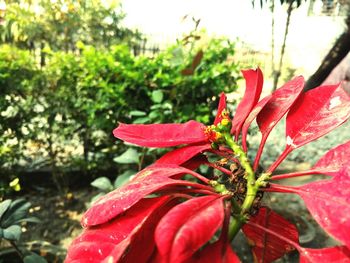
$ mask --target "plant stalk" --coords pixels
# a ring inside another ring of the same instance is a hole
[[[232,240],[246,221],[247,215],[254,202],[257,193],[261,185],[261,180],[257,181],[255,177],[255,174],[251,166],[246,154],[243,150],[233,139],[229,132],[225,132],[224,135],[227,145],[232,149],[234,153],[238,158],[242,167],[244,168],[245,172],[245,178],[247,181],[247,192],[243,203],[240,208],[240,215],[234,216],[230,223],[229,230],[229,239]]]
[[[23,260],[24,256],[22,252],[18,247],[15,242],[16,241],[9,241],[9,242],[11,245],[15,250],[22,260]]]

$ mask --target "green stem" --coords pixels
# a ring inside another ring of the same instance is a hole
[[[232,136],[228,133],[224,133],[225,140],[228,145],[233,151],[237,156],[239,160],[241,165],[245,171],[245,178],[247,181],[247,193],[244,201],[241,207],[241,214],[245,214],[250,208],[252,205],[259,187],[259,186],[256,185],[256,181],[254,172],[251,166],[248,158],[246,154],[240,146],[233,140]]]
[[[245,223],[246,219],[240,215],[236,215],[238,216],[235,216],[231,219],[229,227],[228,236],[229,240],[232,241],[243,225]]]
[[[21,250],[20,250],[15,242],[16,241],[10,241],[9,239],[9,242],[11,245],[15,250],[21,259],[23,260],[24,256]]]
[[[241,210],[241,208],[236,201],[232,198],[231,199],[231,205],[234,213],[236,214],[240,214]]]
[[[246,154],[243,150],[233,139],[230,133],[226,132],[223,134],[227,144],[233,151],[239,160],[241,165],[245,171],[245,178],[247,181],[247,192],[244,200],[241,206],[239,215],[234,216],[230,223],[229,230],[229,236],[230,240],[232,240],[246,221],[249,211],[252,206],[258,191],[261,186],[265,186],[266,182],[270,175],[266,174],[262,175],[257,181],[255,175],[248,158]]]

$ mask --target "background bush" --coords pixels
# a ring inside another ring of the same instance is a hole
[[[239,67],[232,60],[234,53],[234,44],[224,39],[214,39],[203,43],[193,43],[189,46],[180,41],[175,45],[151,58],[144,55],[134,56],[127,44],[112,45],[109,49],[100,49],[78,42],[76,52],[54,51],[49,48],[45,48],[45,65],[40,65],[33,57],[30,51],[7,45],[0,46],[1,121],[0,122],[1,136],[0,160],[3,174],[2,179],[4,185],[16,177],[19,171],[47,168],[52,172],[55,183],[60,189],[66,185],[64,174],[72,169],[88,173],[96,173],[100,171],[116,170],[120,173],[131,165],[118,165],[112,160],[125,151],[126,147],[113,138],[112,133],[118,122],[137,123],[174,122],[183,122],[193,119],[209,124],[213,118],[213,111],[216,107],[218,94],[223,91],[228,92],[235,90]],[[147,154],[147,158],[140,157],[140,163],[135,164],[135,169],[145,165],[157,156],[157,152],[140,153],[136,151],[139,156]]]

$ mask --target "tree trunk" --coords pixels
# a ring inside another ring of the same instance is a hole
[[[283,59],[285,51],[286,43],[290,22],[291,15],[293,10],[293,5],[294,1],[290,1],[289,4],[287,11],[287,18],[286,23],[284,36],[283,43],[281,49],[280,59],[278,69],[273,72],[274,78],[273,87],[273,91],[277,89],[278,81],[281,74],[283,63]]]
[[[272,16],[271,19],[271,74],[273,77],[275,70],[275,37],[274,39],[275,31],[275,12],[274,14],[275,6],[275,0],[272,0],[270,8]]]
[[[321,85],[324,81],[329,75],[332,71],[342,60],[350,51],[350,12],[346,19],[346,23],[347,27],[345,31],[339,37],[327,55],[326,55],[317,71],[308,79],[304,88],[305,91],[309,90]]]

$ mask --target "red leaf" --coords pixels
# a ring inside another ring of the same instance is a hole
[[[205,126],[199,122],[193,121],[189,121],[182,124],[151,124],[147,125],[141,124],[126,124],[120,123],[118,127],[115,129],[113,131],[114,136],[126,142],[134,144],[141,146],[150,147],[168,147],[175,146],[183,144],[191,144],[195,143],[204,142],[207,140],[204,131]]]
[[[223,119],[221,114],[224,109],[225,111],[226,107],[226,97],[225,93],[222,92],[220,96],[220,99],[217,112],[214,122],[214,125],[216,125],[220,123],[222,119]]]
[[[186,76],[193,75],[196,69],[199,65],[202,59],[204,54],[202,50],[200,50],[195,56],[193,59],[191,66],[181,71],[182,75]]]
[[[191,170],[196,170],[200,165],[207,164],[208,162],[208,160],[206,156],[204,155],[200,155],[196,156],[181,165],[184,167]]]
[[[299,76],[288,82],[274,92],[271,97],[267,103],[260,112],[257,117],[257,122],[262,135],[261,141],[254,166],[257,167],[263,148],[268,137],[270,133],[275,126],[286,113],[290,108],[291,106],[299,96],[304,86],[304,81],[303,77]]]
[[[322,262],[333,263],[349,263],[350,261],[350,250],[346,247],[342,246],[342,247],[337,246],[337,247],[324,248],[320,249],[302,248],[299,250],[300,254],[300,263],[318,263]]]
[[[158,249],[163,258],[167,258],[169,262],[181,262],[189,258],[202,246],[209,241],[222,224],[224,217],[223,197],[211,196],[204,196],[202,197],[194,198],[179,205],[170,210],[160,221],[155,232],[155,238]]]
[[[350,248],[350,172],[346,169],[342,169],[337,176],[330,180],[325,180],[314,182],[297,187],[283,187],[292,192],[299,194],[303,199],[310,212],[318,223],[322,226],[324,230]]]
[[[294,249],[289,243],[275,235],[271,234],[267,232],[262,229],[258,228],[253,225],[245,224],[242,229],[244,233],[249,241],[253,247],[253,252],[257,262],[271,262],[281,257],[285,254],[289,252]],[[257,224],[276,233],[281,236],[294,242],[298,243],[298,233],[296,227],[285,219],[273,211],[266,208],[261,208],[258,214],[250,219],[250,222]]]
[[[197,155],[206,151],[211,150],[211,145],[209,144],[203,144],[199,145],[191,145],[176,149],[172,151],[167,153],[155,162],[155,164],[172,164],[181,165]]]
[[[349,168],[350,168],[350,164],[349,160],[350,154],[350,141],[347,142],[336,147],[330,150],[322,157],[320,159],[313,167],[312,170],[318,170],[328,175],[334,175],[338,173],[341,169],[347,163]]]
[[[288,82],[280,88],[273,93],[271,98],[265,106],[257,116],[257,122],[259,126],[260,130],[263,134],[269,134],[273,128],[289,109],[294,102],[298,97],[302,91],[305,82],[303,77],[299,76]]]
[[[194,71],[199,65],[202,59],[204,54],[202,50],[199,50],[193,59],[192,64],[191,66]]]
[[[256,105],[259,100],[262,89],[263,83],[263,76],[261,71],[258,67],[256,70],[242,70],[243,75],[246,81],[246,88],[245,93],[241,101],[237,107],[236,113],[233,118],[232,125],[231,133],[235,134],[236,138],[238,138],[242,125],[252,109]]]
[[[140,262],[144,262],[151,258],[156,248],[154,237],[154,232],[156,227],[160,219],[175,205],[179,202],[174,199],[169,202],[165,204],[154,212],[147,220],[138,232],[136,228],[132,233],[134,235],[129,235],[127,239],[124,240],[115,247],[111,253],[114,260],[113,262],[130,263]]]
[[[144,199],[129,210],[124,214],[107,223],[94,228],[87,229],[78,237],[73,241],[68,250],[67,258],[65,262],[73,262],[74,260],[78,260],[78,262],[100,262],[107,258],[113,257],[115,262],[121,257],[137,235],[144,230],[148,233],[151,228],[155,229],[155,224],[159,221],[160,215],[162,215],[171,208],[173,204],[169,203],[170,199],[169,197],[162,197],[160,198]],[[152,254],[154,246],[154,242],[148,242],[148,247],[142,247],[142,252],[143,256],[150,256]],[[149,235],[148,240],[152,240],[152,235]]]
[[[289,143],[290,147],[297,148],[326,134],[341,124],[350,117],[350,98],[339,85],[334,85],[332,86],[324,86],[313,89],[305,93],[292,107],[287,117],[287,122],[286,135],[290,138]]]
[[[272,172],[285,158],[291,151],[326,134],[340,125],[350,117],[350,98],[339,85],[333,85],[329,86],[324,86],[313,89],[305,93],[294,103],[287,116],[286,129],[287,140],[285,150],[276,161],[268,170],[268,172]]]
[[[221,240],[218,241],[212,244],[205,246],[203,250],[193,255],[191,259],[187,261],[184,262],[186,263],[239,263],[240,261],[239,259],[232,249],[229,243],[224,244]]]
[[[242,127],[242,145],[244,150],[247,151],[246,139],[248,132],[248,130],[250,126],[253,121],[263,108],[270,99],[271,97],[271,95],[268,96],[264,98],[260,101],[259,102],[250,113],[246,120],[245,121]]]
[[[127,184],[111,192],[97,200],[84,214],[81,222],[83,226],[92,226],[105,223],[128,209],[146,196],[160,189],[171,186],[189,186],[197,188],[203,188],[207,189],[207,187],[203,185],[186,181],[169,179],[169,177],[187,174],[195,174],[193,171],[179,166],[168,166],[151,166],[141,171]]]
[[[194,70],[190,67],[191,68],[186,68],[181,71],[181,74],[184,76],[189,76],[194,74]]]

